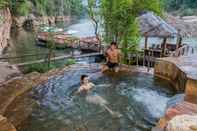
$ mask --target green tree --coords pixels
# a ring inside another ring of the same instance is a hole
[[[87,8],[88,14],[90,18],[93,22],[95,31],[94,32],[94,33],[96,37],[99,42],[99,43],[101,47],[101,41],[99,33],[99,20],[100,22],[99,11],[98,4],[97,0],[88,0],[88,4]]]
[[[29,14],[31,7],[32,9],[30,1],[26,0],[19,0],[21,1],[15,0],[8,0],[9,4],[9,7],[11,11],[12,15],[26,16]]]
[[[3,8],[8,5],[8,1],[6,0],[0,0],[0,9]]]
[[[109,42],[114,41],[118,42],[122,49],[124,53],[124,56],[127,57],[127,55],[128,51],[132,51],[138,47],[139,40],[140,36],[139,32],[138,23],[136,20],[136,16],[137,17],[143,12],[148,11],[152,11],[159,15],[161,15],[162,11],[162,5],[160,1],[156,0],[101,0],[101,13],[103,21],[103,28],[104,26],[106,40]]]

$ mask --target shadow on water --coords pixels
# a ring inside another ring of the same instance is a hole
[[[77,67],[65,72],[64,75],[55,77],[49,80],[46,84],[40,85],[37,89],[32,92],[33,97],[37,102],[39,106],[35,108],[31,116],[27,121],[27,123],[21,131],[76,131],[78,130],[91,131],[149,131],[158,118],[163,115],[167,101],[174,95],[171,85],[167,82],[149,75],[142,73],[136,73],[132,74],[123,72],[115,75],[113,74],[103,74],[99,72],[98,66],[86,67]],[[107,102],[106,106],[112,111],[112,113],[104,107],[98,104],[89,103],[85,97],[73,95],[79,86],[79,79],[81,74],[88,74],[96,86],[92,93],[97,95],[103,100]],[[112,116],[113,112],[121,113],[121,117],[115,118]]]

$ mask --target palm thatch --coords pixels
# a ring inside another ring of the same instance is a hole
[[[140,30],[143,36],[148,37],[159,37],[163,38],[174,37],[176,36],[178,32],[177,31],[174,27],[165,22],[163,19],[158,16],[154,15],[152,12],[148,12],[138,17],[139,24],[140,26]]]

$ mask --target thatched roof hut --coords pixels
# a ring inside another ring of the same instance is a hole
[[[175,37],[177,34],[178,33],[176,29],[172,26],[167,23],[161,18],[160,17],[155,15],[151,12],[148,12],[144,14],[139,17],[138,16],[138,20],[140,25],[140,30],[143,36],[148,37],[159,37],[164,38]]]
[[[177,44],[175,48],[179,48],[181,44],[182,39],[180,34],[179,33],[174,27],[170,25],[166,22],[160,17],[153,14],[155,13],[152,12],[146,12],[137,18],[138,21],[140,26],[140,30],[141,34],[145,37],[145,42],[144,49],[147,50],[148,50],[148,37],[156,37],[163,38],[163,42],[161,46],[162,47],[161,52],[162,52],[162,56],[164,56],[166,50],[167,44],[167,38],[174,37],[176,37],[176,35],[178,39],[180,38],[179,42],[177,42]]]

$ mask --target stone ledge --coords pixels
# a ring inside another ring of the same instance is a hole
[[[165,61],[173,64],[183,72],[185,73],[188,79],[197,80],[197,55],[191,55],[193,56],[189,56],[173,57],[169,57],[156,59],[159,61]]]
[[[197,98],[197,58],[196,60],[197,56],[195,55],[191,56],[177,57],[173,57],[161,58],[157,59],[157,61],[155,65],[155,69],[154,73],[156,77],[157,76],[167,80],[170,81],[175,88],[177,92],[184,92],[186,95],[186,97],[195,98]]]
[[[16,131],[15,127],[4,117],[0,115],[0,130],[3,131]]]
[[[197,115],[197,105],[195,104],[184,101],[182,102],[181,102],[172,107],[168,108],[164,117],[160,119],[160,120],[156,128],[160,129],[164,129],[167,125],[169,121],[173,119],[174,117],[182,115],[189,115],[194,116],[192,115]],[[154,131],[153,129],[152,131]]]

